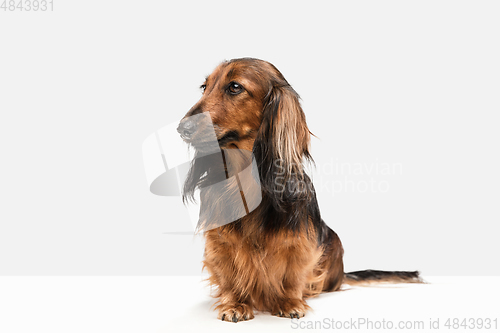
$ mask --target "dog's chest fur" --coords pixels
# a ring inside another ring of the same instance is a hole
[[[303,233],[288,231],[281,231],[271,234],[258,231],[254,226],[255,224],[248,223],[248,227],[237,228],[233,225],[228,225],[205,232],[206,241],[204,265],[210,274],[209,282],[220,290],[218,291],[229,289],[243,298],[251,300],[255,307],[265,310],[277,299],[283,296],[285,289],[296,288],[300,294],[313,277],[314,268],[319,261],[322,251],[317,245],[315,238]],[[289,273],[298,271],[309,272],[311,274],[303,274],[299,277]],[[239,302],[243,300],[233,300]]]

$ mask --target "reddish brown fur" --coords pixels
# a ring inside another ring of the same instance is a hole
[[[218,319],[235,322],[254,318],[253,310],[267,311],[275,315],[300,318],[309,308],[304,299],[317,295],[322,292],[339,290],[344,278],[342,245],[338,236],[321,221],[320,227],[307,217],[298,223],[295,229],[287,228],[284,224],[276,230],[266,229],[262,222],[264,211],[261,206],[238,221],[205,232],[206,242],[204,266],[210,275],[209,283],[216,288]],[[255,59],[240,59],[235,61],[225,62],[218,66],[205,82],[206,88],[202,97],[187,114],[186,117],[202,112],[209,111],[219,141],[230,131],[239,134],[233,140],[223,141],[220,148],[227,149],[236,148],[252,151],[257,138],[271,140],[278,158],[285,161],[285,168],[299,168],[293,171],[302,174],[302,159],[308,156],[310,135],[297,95],[275,67],[267,62]],[[235,81],[244,87],[245,92],[234,96],[228,95],[226,86]],[[263,112],[274,100],[277,105],[274,119]],[[287,209],[307,210],[308,207],[287,205]],[[261,128],[266,116],[268,130]],[[280,87],[273,82],[284,82]],[[236,185],[232,184],[232,190],[237,191]]]
[[[305,231],[295,234],[289,231],[283,231],[272,235],[259,233],[254,226],[258,225],[251,222],[252,216],[247,216],[242,224],[242,230],[235,230],[231,224],[205,232],[206,244],[204,265],[210,274],[209,282],[218,288],[216,297],[220,298],[218,307],[220,319],[225,313],[227,317],[236,312],[238,319],[253,318],[253,308],[263,311],[268,311],[276,315],[286,316],[295,315],[303,316],[308,308],[303,298],[317,295],[325,288],[339,288],[343,275],[341,253],[341,246],[334,249],[339,255],[340,280],[334,280],[338,277],[331,268],[327,259],[328,255],[323,248],[318,246],[314,233],[310,230],[309,236]],[[326,280],[334,285],[325,285]]]
[[[236,142],[228,143],[226,148],[235,147],[252,151],[253,144],[259,128],[262,116],[263,100],[267,91],[261,82],[257,82],[246,77],[245,65],[241,63],[222,63],[215,69],[211,75],[207,77],[204,83],[206,89],[201,99],[192,108],[186,117],[196,113],[196,111],[202,109],[209,112],[213,122],[216,126],[217,135],[222,136],[230,129],[237,129],[241,139]],[[239,96],[235,99],[229,99],[225,93],[223,87],[232,81],[239,81],[251,95]],[[266,79],[265,77],[255,78],[262,81]]]

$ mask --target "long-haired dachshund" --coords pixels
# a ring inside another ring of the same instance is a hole
[[[338,291],[343,283],[349,284],[385,281],[392,282],[420,282],[419,272],[393,272],[369,270],[349,273],[344,273],[342,244],[336,233],[325,224],[321,217],[313,185],[303,168],[303,162],[311,159],[309,148],[311,134],[308,128],[298,95],[275,66],[265,61],[249,58],[243,58],[223,62],[206,79],[202,86],[203,95],[181,121],[178,130],[182,137],[198,151],[204,150],[195,140],[200,125],[192,121],[192,116],[205,112],[209,113],[220,149],[227,152],[232,149],[252,151],[257,166],[261,190],[261,201],[257,208],[233,222],[205,231],[206,242],[204,266],[210,274],[209,282],[216,287],[218,300],[218,318],[226,321],[237,322],[254,318],[254,310],[267,311],[276,316],[292,318],[303,318],[308,308],[305,299],[323,292]],[[184,197],[192,197],[195,189],[218,177],[209,163],[193,164],[184,187]],[[229,203],[209,195],[201,195],[201,204],[215,212],[222,207],[217,205]],[[297,191],[297,184],[303,184]]]

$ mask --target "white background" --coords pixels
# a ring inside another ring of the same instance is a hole
[[[53,12],[0,12],[0,201],[0,275],[115,275],[111,277],[1,277],[0,282],[0,330],[4,332],[123,332],[236,331],[291,331],[290,320],[260,314],[253,321],[237,324],[221,323],[210,309],[209,291],[201,283],[202,239],[191,236],[191,225],[178,198],[156,197],[149,192],[143,166],[141,147],[143,140],[160,127],[178,121],[200,97],[199,85],[221,60],[247,56],[268,60],[277,66],[301,96],[310,129],[319,137],[311,143],[317,166],[313,174],[323,218],[339,234],[344,244],[346,269],[419,269],[432,284],[380,289],[360,289],[324,295],[308,302],[314,309],[304,320],[367,318],[373,320],[418,320],[441,319],[441,331],[446,318],[492,318],[499,313],[498,278],[462,278],[449,275],[498,275],[499,172],[499,142],[500,6],[496,1],[426,1],[264,2],[69,1],[55,0]],[[389,185],[386,192],[350,190],[331,187],[344,179],[358,186],[373,180],[378,185]],[[341,164],[367,167],[360,175],[327,171]],[[382,163],[402,166],[402,171],[385,174],[365,171]],[[158,275],[154,278],[122,275]]]
[[[218,320],[214,311],[210,308],[213,302],[199,277],[190,276],[148,277],[72,277],[0,277],[0,315],[0,331],[9,333],[26,332],[70,333],[104,332],[164,333],[191,332],[321,332],[498,332],[500,327],[499,309],[500,281],[499,277],[433,277],[427,280],[430,284],[404,285],[391,285],[374,288],[356,288],[344,291],[324,294],[307,302],[313,308],[300,321],[272,316],[268,313],[256,312],[253,320],[235,324]],[[327,326],[316,326],[317,330],[309,330],[306,326],[331,319],[343,322],[357,321],[361,318],[374,322],[393,322],[392,330],[370,329],[367,325],[341,329],[333,329]],[[486,329],[471,329],[471,320],[487,319],[497,319],[497,325]],[[467,330],[462,326],[456,328],[444,326],[449,318],[452,324],[454,318],[469,325]],[[439,329],[429,327],[431,321],[439,320]],[[400,322],[408,329],[397,329]]]
[[[202,240],[189,234],[191,227],[179,198],[157,197],[149,193],[143,166],[141,148],[143,140],[160,127],[179,120],[200,97],[199,85],[221,60],[247,56],[261,58],[274,63],[301,96],[310,129],[319,138],[312,141],[312,151],[318,167],[313,173],[323,217],[344,242],[346,269],[419,269],[426,275],[499,275],[500,266],[491,260],[500,247],[498,240],[500,167],[498,122],[500,77],[499,4],[493,1],[345,2],[211,2],[119,1],[55,1],[53,12],[0,12],[0,109],[0,150],[2,154],[0,181],[0,275],[197,275],[201,271]],[[402,172],[393,174],[329,175],[322,169],[331,163],[365,164],[385,163],[402,165]],[[341,180],[346,176],[357,184],[372,179],[390,186],[386,192],[341,191],[337,193],[321,184]]]

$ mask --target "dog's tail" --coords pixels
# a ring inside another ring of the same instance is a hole
[[[366,285],[382,283],[424,283],[418,271],[391,271],[369,270],[364,270],[362,271],[357,271],[353,272],[345,273],[343,283],[353,286],[358,285]]]

